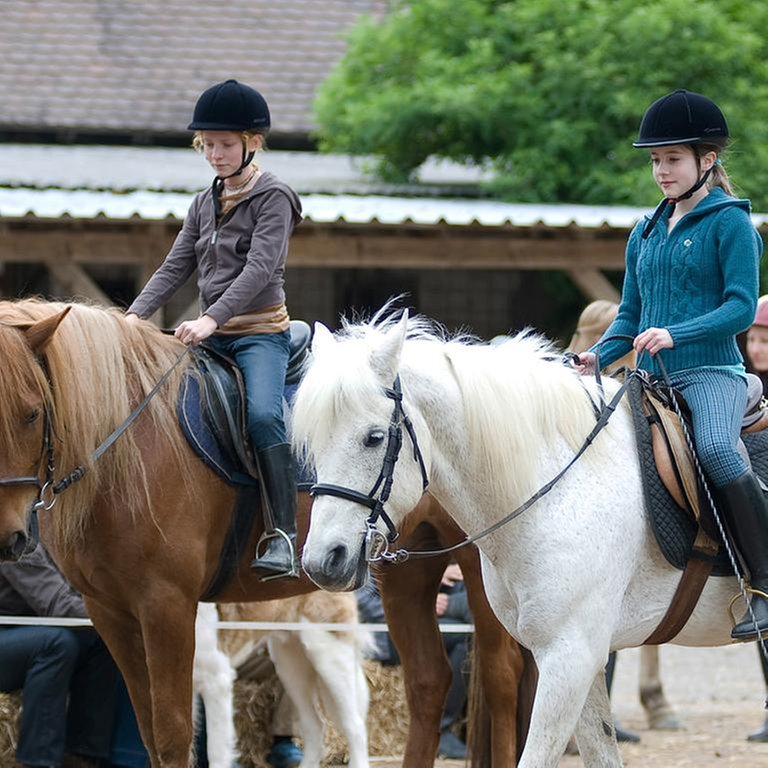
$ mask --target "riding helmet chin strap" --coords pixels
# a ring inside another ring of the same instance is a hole
[[[688,199],[706,183],[715,166],[719,161],[718,159],[700,178],[692,187],[679,197],[675,198],[665,198],[660,202],[642,233],[642,239],[647,239],[668,206],[674,207],[678,202]]]
[[[247,152],[245,140],[243,140],[242,159],[240,167],[234,172],[226,176],[216,176],[212,183],[212,192],[215,215],[218,219],[221,211],[221,206],[220,197],[223,191],[225,180],[242,174],[243,170],[250,165],[256,155],[256,151]]]

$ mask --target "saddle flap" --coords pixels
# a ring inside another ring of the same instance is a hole
[[[654,457],[659,474],[667,489],[680,507],[688,511],[696,521],[700,520],[699,495],[699,487],[690,451],[679,418],[675,412],[662,402],[654,390],[643,387],[642,406],[651,428],[651,434]]]

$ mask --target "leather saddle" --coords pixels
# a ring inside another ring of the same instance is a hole
[[[709,576],[733,576],[732,565],[721,549],[722,539],[708,499],[699,480],[680,420],[673,406],[673,397],[685,421],[688,434],[692,432],[686,403],[679,393],[650,382],[646,377],[636,376],[629,384],[628,395],[635,427],[635,434],[643,479],[643,490],[650,523],[661,551],[669,563],[683,571],[675,593],[665,615],[644,644],[661,644],[674,638],[688,621]],[[768,432],[763,431],[768,423],[768,415],[760,381],[755,377],[749,380],[749,399],[742,426],[743,452],[759,473],[765,471],[768,454]]]
[[[231,484],[252,485],[257,482],[259,475],[248,437],[247,428],[244,384],[241,373],[234,361],[203,343],[193,350],[194,363],[182,386],[177,409],[180,426],[192,448],[209,467]],[[292,320],[290,355],[286,373],[285,396],[290,401],[310,355],[311,328],[305,321]]]
[[[712,538],[718,539],[719,532],[712,515],[712,511],[703,493],[679,417],[673,407],[671,397],[675,398],[681,413],[687,421],[686,426],[688,433],[692,434],[688,408],[680,393],[649,385],[643,387],[642,407],[650,426],[653,455],[659,476],[670,495],[679,506],[690,514]],[[763,396],[762,382],[754,374],[748,374],[748,400],[742,423],[742,434],[753,434],[768,428],[768,402]],[[750,459],[744,443],[740,442],[739,449],[749,464]]]

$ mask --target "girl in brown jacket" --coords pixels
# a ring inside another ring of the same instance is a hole
[[[284,272],[289,239],[295,226],[301,221],[301,205],[295,192],[269,172],[262,172],[253,161],[271,125],[268,104],[258,91],[231,79],[208,88],[198,99],[189,129],[195,131],[194,144],[217,173],[212,186],[195,196],[182,228],[166,258],[128,310],[128,317],[147,318],[166,302],[197,268],[201,313],[196,319],[180,323],[174,334],[186,344],[196,344],[210,337],[210,344],[235,360],[242,372],[247,393],[248,428],[274,518],[274,529],[267,535],[265,547],[251,563],[268,577],[298,576],[295,549],[296,488],[292,456],[283,419],[283,387],[289,352],[290,330],[284,290]]]

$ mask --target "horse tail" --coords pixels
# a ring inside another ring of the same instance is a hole
[[[467,698],[467,743],[471,768],[491,768],[492,763],[491,736],[491,723],[490,714],[483,688],[482,677],[479,668],[477,649],[473,647],[471,657],[469,688]]]
[[[467,743],[470,756],[470,768],[493,768],[491,715],[483,685],[477,653],[473,649],[467,704]],[[524,748],[529,728],[538,677],[538,672],[532,655],[529,650],[520,646],[523,662],[522,672],[518,679],[517,691],[516,736],[516,755],[518,761]]]

